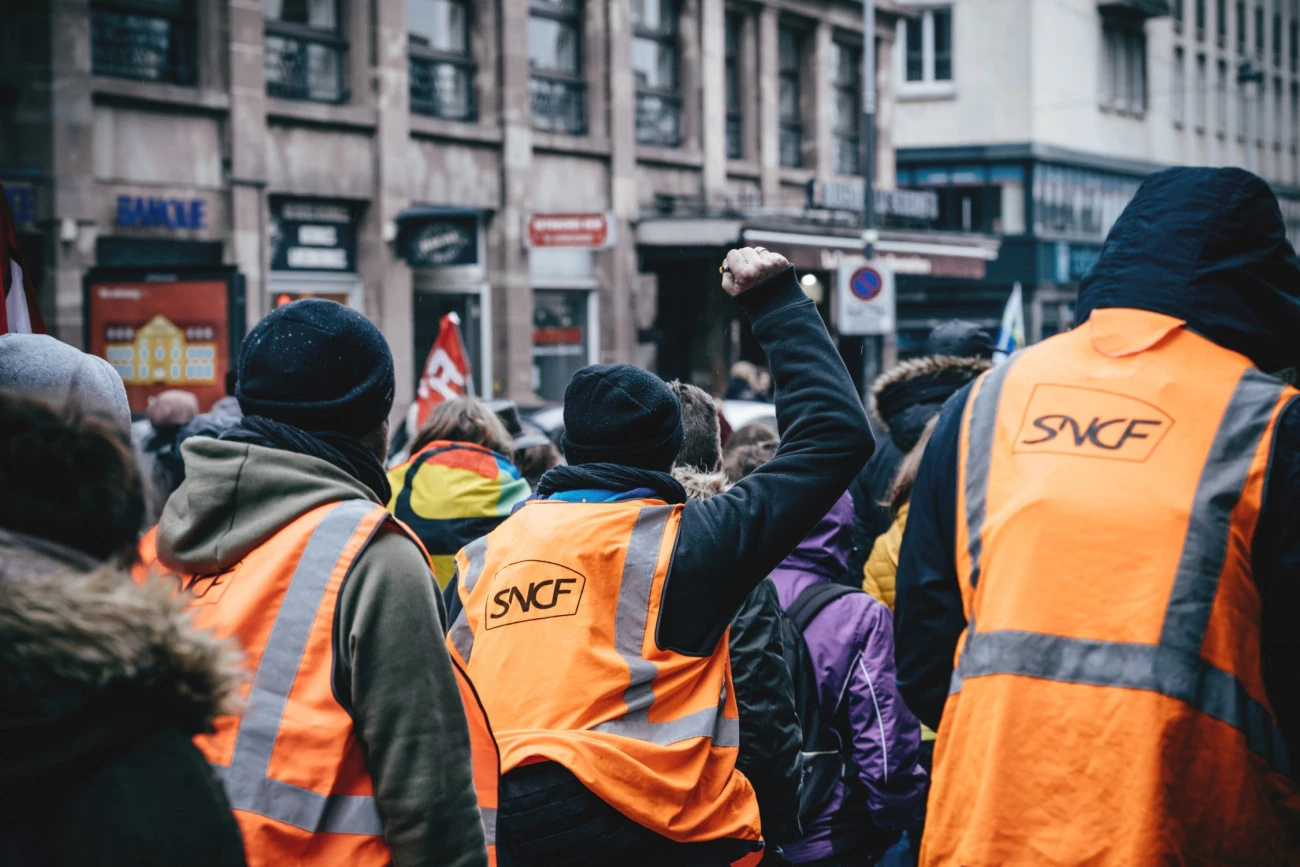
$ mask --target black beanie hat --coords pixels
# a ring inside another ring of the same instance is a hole
[[[304,299],[278,307],[261,320],[244,339],[240,354],[236,396],[245,415],[258,415],[308,430],[336,432],[360,438],[370,433],[388,416],[393,404],[395,388],[393,360],[388,344],[376,326],[362,314],[336,302],[320,299]]]
[[[665,472],[670,470],[684,439],[680,407],[676,397],[666,383],[654,375],[634,365],[589,365],[573,375],[565,392],[563,450],[569,464],[604,462]]]

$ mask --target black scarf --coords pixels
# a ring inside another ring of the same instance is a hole
[[[654,471],[608,463],[589,463],[575,466],[564,465],[553,468],[540,479],[537,488],[537,495],[544,498],[558,492],[588,488],[603,489],[623,492],[641,488],[648,488],[654,491],[656,496],[668,503],[685,503],[686,493],[682,485],[668,473]]]
[[[377,456],[354,437],[335,432],[309,432],[295,426],[260,416],[245,416],[237,426],[223,433],[219,439],[257,445],[310,456],[326,461],[370,488],[384,505],[391,499],[391,489],[386,471]]]

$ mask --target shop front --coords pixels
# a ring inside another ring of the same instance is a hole
[[[362,305],[362,282],[357,272],[357,233],[360,208],[349,202],[314,199],[271,197],[268,242],[270,257],[270,273],[266,284],[271,300],[270,307],[278,307],[301,298],[323,298],[360,309]]]
[[[485,243],[486,212],[477,210],[413,206],[398,216],[397,251],[412,269],[414,299],[414,358],[418,368],[423,365],[437,337],[442,316],[452,312],[458,316],[472,374],[475,395],[492,398],[493,379],[491,343],[491,297],[487,274]]]
[[[223,235],[226,215],[220,196],[207,194],[161,196],[133,190],[116,190],[103,200],[101,209],[107,216],[95,247],[95,264],[83,276],[84,344],[90,353],[107,359],[122,377],[133,413],[144,413],[151,397],[164,390],[176,388],[194,392],[203,411],[226,394],[226,374],[232,368],[245,327],[243,276],[223,261]]]

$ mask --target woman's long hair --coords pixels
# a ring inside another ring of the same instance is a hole
[[[886,505],[890,508],[892,515],[896,517],[900,509],[907,503],[910,498],[924,453],[938,420],[937,412],[927,423],[914,447],[901,461],[895,476]]]
[[[480,445],[513,459],[513,439],[497,415],[482,401],[473,397],[461,397],[442,402],[435,407],[411,449],[412,456],[433,441],[446,441],[470,443]]]

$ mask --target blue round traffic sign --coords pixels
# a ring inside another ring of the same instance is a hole
[[[854,296],[863,301],[870,301],[880,294],[883,284],[882,276],[877,270],[869,266],[863,266],[855,271],[850,280],[850,289]]]

